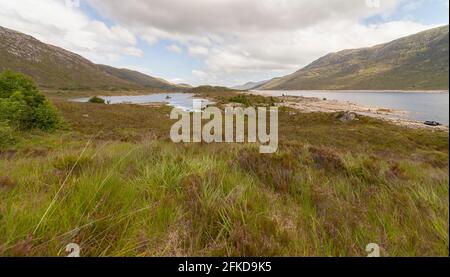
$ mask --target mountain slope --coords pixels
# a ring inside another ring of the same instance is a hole
[[[260,89],[271,90],[329,89],[354,89],[419,90],[447,90],[449,86],[449,25],[429,30],[384,44],[379,45],[369,48],[346,50],[326,55],[300,70],[290,75],[275,79],[257,88]]]
[[[46,44],[28,35],[5,28],[0,27],[0,72],[7,69],[24,73],[32,77],[41,88],[76,89],[138,89],[142,88],[169,89],[178,87],[165,81],[136,72],[118,69],[95,64],[79,55],[73,53],[58,47]]]
[[[125,80],[134,84],[138,84],[139,85],[146,88],[151,88],[172,89],[179,86],[170,83],[162,79],[153,77],[133,70],[125,69],[120,69],[105,65],[98,65],[101,70],[109,74],[122,80]]]
[[[232,87],[232,89],[239,90],[249,90],[255,88],[255,87],[259,87],[267,83],[272,80],[263,80],[265,81],[255,82],[249,82],[243,85],[237,86]]]

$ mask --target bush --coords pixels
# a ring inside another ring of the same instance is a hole
[[[242,95],[235,96],[230,98],[229,101],[230,102],[238,103],[242,104],[247,107],[251,106],[252,104],[250,100],[247,96],[240,94]]]
[[[97,104],[105,104],[105,100],[97,96],[93,96],[95,97],[90,98],[88,102],[90,103]]]
[[[279,102],[276,98],[272,97],[268,97],[256,95],[247,95],[239,94],[239,95],[229,98],[228,102],[239,103],[247,107],[252,106],[259,106],[270,107],[275,106],[275,104]]]
[[[14,144],[15,140],[14,133],[11,127],[10,127],[5,123],[7,122],[0,122],[0,150],[6,149],[9,146],[13,144]]]
[[[0,74],[0,121],[5,121],[9,122],[10,127],[16,128],[21,130],[38,129],[46,131],[53,131],[60,125],[61,121],[60,117],[57,111],[54,107],[38,89],[31,78],[19,73],[14,73],[10,71],[6,71]]]

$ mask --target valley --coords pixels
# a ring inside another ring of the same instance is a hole
[[[397,67],[372,75],[374,68],[363,61],[369,52],[376,51],[375,57],[390,58],[399,52],[385,52],[386,48],[405,49],[397,45],[418,45],[410,42],[414,36],[386,45],[364,50],[346,51],[323,58],[293,75],[261,84],[256,94],[251,85],[237,89],[209,85],[193,87],[175,84],[131,70],[95,64],[74,53],[42,43],[29,36],[0,27],[0,129],[0,256],[66,256],[65,247],[71,243],[79,244],[81,257],[142,257],[219,256],[230,257],[291,256],[314,257],[345,256],[358,257],[367,256],[366,247],[369,243],[378,243],[382,256],[448,256],[449,252],[449,140],[448,126],[428,127],[416,119],[407,124],[384,119],[391,116],[403,116],[403,110],[381,106],[366,106],[319,96],[319,89],[386,89],[392,93],[396,90],[448,90],[448,35],[447,26],[417,36],[433,38],[423,42],[437,52],[432,56],[426,47],[418,65],[430,65],[412,74],[413,67]],[[178,99],[175,92],[184,103],[193,97],[205,99],[222,111],[227,107],[254,108],[278,108],[278,150],[271,154],[260,154],[260,143],[173,143],[169,132],[175,121],[169,116]],[[290,90],[298,88],[311,89],[309,96],[296,95]],[[399,60],[416,61],[414,53]],[[272,96],[269,89],[279,90]]]

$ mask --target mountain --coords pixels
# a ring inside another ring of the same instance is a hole
[[[97,65],[101,70],[115,77],[129,82],[135,84],[137,84],[143,87],[150,88],[173,89],[176,85],[169,83],[169,82],[159,78],[152,77],[134,70],[124,69],[120,69],[105,65]]]
[[[259,90],[259,89],[263,89],[264,86],[268,84],[273,83],[285,77],[276,77],[274,78],[273,78],[264,82],[264,83],[254,86],[252,89]]]
[[[299,90],[303,89],[320,90],[344,90],[348,89],[387,90],[448,90],[449,86],[449,26],[447,25],[422,32],[387,43],[368,48],[346,50],[326,55],[300,70],[290,75],[281,78],[277,78],[257,88],[267,90]]]
[[[193,87],[192,85],[184,83],[177,83],[177,85],[176,83],[177,87],[188,89],[192,89]]]
[[[107,66],[95,64],[79,55],[73,53],[58,47],[43,43],[31,36],[9,29],[0,26],[0,72],[8,69],[11,70],[21,72],[32,77],[41,88],[62,89],[103,89],[107,90],[114,89],[178,89],[179,87],[164,80],[152,77],[135,71],[124,69],[118,69]]]
[[[232,87],[232,89],[239,90],[250,90],[256,87],[258,87],[263,85],[267,83],[272,80],[263,80],[265,81],[255,82],[249,82],[243,85],[237,86]]]

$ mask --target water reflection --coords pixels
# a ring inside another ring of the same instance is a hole
[[[202,108],[206,107],[207,105],[212,104],[209,100],[200,98],[194,98],[194,94],[184,93],[164,93],[160,94],[143,95],[123,96],[98,96],[105,100],[109,104],[133,104],[146,105],[154,103],[165,103],[170,106],[186,111],[194,111],[193,104],[194,99],[201,103]],[[85,103],[89,101],[90,98],[76,98],[78,99],[73,99],[73,101]]]

